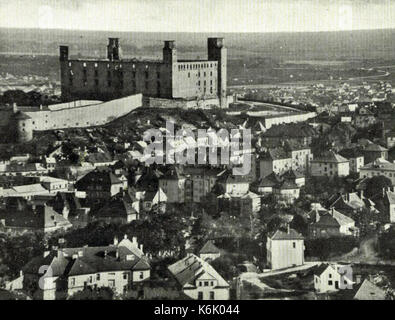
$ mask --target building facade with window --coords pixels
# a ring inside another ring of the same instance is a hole
[[[230,286],[212,266],[201,258],[193,254],[189,254],[189,255],[173,264],[168,267],[169,272],[176,281],[178,285],[184,294],[195,300],[229,300],[229,294]]]
[[[292,267],[299,266],[304,264],[304,237],[298,233],[294,230],[288,227],[288,231],[276,230],[273,234],[268,236],[267,241],[267,263],[272,270],[289,268]]]
[[[34,298],[46,300],[53,300],[67,297],[77,292],[89,287],[93,288],[110,287],[115,293],[120,294],[127,292],[135,284],[141,282],[150,278],[150,266],[147,257],[144,255],[142,246],[139,246],[135,236],[131,241],[126,236],[119,242],[115,237],[113,245],[98,247],[64,248],[51,252],[45,252],[43,256],[35,258],[28,263],[23,269],[24,279],[23,289],[30,293]],[[46,266],[45,270],[41,270],[41,266]]]

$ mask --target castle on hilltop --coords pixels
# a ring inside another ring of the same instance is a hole
[[[226,95],[227,83],[227,50],[224,45],[224,38],[208,38],[208,60],[178,60],[175,41],[164,41],[163,60],[149,60],[123,59],[119,38],[109,38],[106,59],[70,59],[68,46],[60,46],[61,86],[63,100],[68,101],[80,99],[91,99],[110,100],[139,93],[148,98],[150,105],[165,105],[172,106],[179,101],[195,101],[197,107],[199,101],[207,101],[222,108],[227,108],[229,101]]]

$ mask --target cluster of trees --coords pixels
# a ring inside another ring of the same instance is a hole
[[[45,243],[43,236],[37,233],[32,233],[19,236],[11,237],[4,235],[0,235],[0,283],[2,282],[11,280],[18,276],[21,269],[34,257],[43,254]]]
[[[378,239],[378,248],[381,256],[385,259],[395,259],[395,229],[393,228],[386,232],[381,234]]]
[[[306,248],[305,253],[306,257],[311,257],[318,258],[324,261],[331,257],[348,253],[354,249],[359,246],[358,240],[354,237],[350,236],[344,237],[332,237],[328,238],[308,239],[305,240],[305,246]]]
[[[187,221],[173,210],[169,210],[164,213],[159,214],[155,212],[147,213],[146,219],[136,220],[128,224],[109,223],[98,221],[89,224],[84,228],[71,230],[66,233],[59,232],[49,240],[50,245],[58,245],[59,238],[65,238],[65,246],[70,247],[78,247],[86,245],[93,246],[105,246],[111,244],[116,236],[121,240],[126,233],[130,239],[134,236],[138,238],[139,243],[144,245],[144,252],[151,254],[153,256],[157,256],[164,252],[170,252],[177,256],[183,253],[185,245],[185,239],[182,230],[185,230],[187,226]]]

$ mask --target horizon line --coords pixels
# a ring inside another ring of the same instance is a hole
[[[395,27],[385,28],[358,29],[346,30],[331,30],[309,31],[200,31],[196,32],[190,31],[127,31],[105,30],[99,29],[95,30],[89,29],[75,29],[53,28],[41,28],[29,27],[25,28],[17,27],[8,27],[0,26],[0,29],[25,30],[50,31],[60,31],[79,32],[77,31],[86,32],[102,32],[125,33],[163,33],[196,34],[202,33],[235,34],[269,34],[292,33],[325,33],[348,32],[385,31],[395,30]]]

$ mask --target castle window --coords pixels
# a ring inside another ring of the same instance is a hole
[[[108,87],[112,87],[110,86],[112,85],[111,80],[108,80],[108,81],[107,85],[108,83]]]
[[[97,79],[95,79],[95,86],[98,86],[99,84],[99,80]]]
[[[98,77],[98,70],[95,70],[94,72],[94,76],[97,77]]]
[[[148,71],[145,72],[145,77],[148,78],[149,74],[148,75]]]

